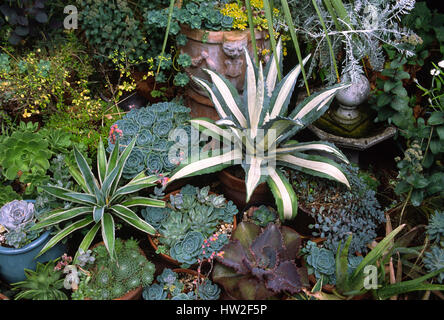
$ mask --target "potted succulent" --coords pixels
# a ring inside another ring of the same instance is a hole
[[[199,188],[187,184],[181,189],[170,194],[164,198],[167,203],[167,208],[144,208],[141,213],[147,223],[154,226],[158,233],[154,236],[148,235],[150,243],[161,256],[170,262],[187,268],[197,264],[202,254],[202,246],[214,237],[218,239],[209,250],[217,251],[227,242],[231,232],[236,226],[236,215],[238,211],[236,207],[231,201],[227,201],[223,195],[217,195],[210,192],[210,187]]]
[[[168,140],[170,133],[174,133],[174,130],[183,130],[188,133],[186,121],[190,119],[189,113],[190,109],[173,102],[162,102],[137,109],[135,108],[129,111],[124,117],[113,124],[110,129],[107,152],[112,152],[118,139],[122,150],[127,146],[132,139],[136,139],[136,143],[123,168],[122,176],[126,179],[132,179],[138,174],[143,171],[150,175],[169,172],[175,168],[180,161],[179,155],[174,159],[169,157],[168,151],[175,141]]]
[[[38,218],[35,213],[34,204],[34,200],[14,200],[1,207],[0,212],[0,274],[8,283],[12,283],[25,280],[25,269],[35,270],[38,262],[45,262],[59,257],[64,253],[66,246],[61,244],[37,258],[39,251],[47,244],[50,239],[51,230],[43,229],[36,231],[31,229],[38,222]]]
[[[302,143],[290,140],[296,133],[321,116],[328,108],[329,104],[339,89],[348,87],[344,84],[333,86],[313,94],[302,102],[288,115],[288,109],[292,92],[301,69],[298,64],[279,84],[277,61],[282,61],[282,45],[279,41],[276,55],[271,59],[264,70],[261,62],[257,68],[248,53],[244,52],[247,63],[246,79],[243,96],[239,95],[235,87],[225,78],[212,70],[206,69],[212,80],[213,84],[201,79],[194,78],[210,95],[221,120],[216,123],[208,118],[191,119],[191,124],[200,130],[212,134],[213,138],[224,143],[224,147],[215,151],[211,150],[208,155],[198,154],[188,158],[171,175],[170,182],[186,177],[220,171],[233,165],[240,164],[245,172],[245,203],[249,202],[255,190],[260,183],[267,182],[274,196],[281,220],[293,219],[297,212],[297,197],[288,180],[281,171],[280,166],[335,180],[350,186],[340,166],[334,161],[324,156],[306,154],[307,150],[328,153],[348,163],[346,157],[333,145],[323,142],[310,142]]]
[[[60,258],[51,260],[44,264],[39,262],[37,264],[36,271],[27,269],[25,270],[26,278],[25,280],[12,284],[13,290],[18,292],[13,299],[18,300],[22,299],[39,300],[68,300],[68,296],[64,290],[64,280],[63,271],[58,266],[60,263]],[[65,254],[62,259],[67,257]]]
[[[144,300],[218,300],[220,296],[221,291],[219,287],[211,282],[208,278],[200,278],[197,271],[186,269],[173,269],[165,268],[161,274],[157,276],[155,283],[145,287],[142,296]]]
[[[299,232],[309,236],[324,238],[324,247],[336,252],[339,243],[347,240],[349,233],[353,233],[353,239],[351,244],[350,251],[365,254],[368,250],[367,246],[376,239],[378,229],[385,221],[385,215],[376,197],[376,191],[371,185],[371,178],[355,166],[342,164],[341,166],[352,188],[348,189],[336,182],[289,170],[290,181],[296,191],[299,200],[298,205],[301,213],[297,218],[294,228]],[[300,222],[305,219],[306,230],[300,230]]]
[[[212,275],[213,281],[223,286],[226,293],[234,299],[253,300],[261,300],[276,297],[280,294],[300,292],[304,288],[308,286],[307,270],[296,266],[295,260],[298,256],[301,243],[301,239],[298,233],[290,228],[272,223],[263,228],[251,222],[241,222],[233,234],[229,243],[222,248],[223,255],[217,256]]]
[[[111,258],[115,257],[115,223],[114,218],[118,218],[132,226],[144,232],[154,234],[156,230],[144,221],[130,208],[140,206],[164,207],[165,203],[160,200],[145,197],[133,196],[134,193],[146,188],[156,185],[159,178],[153,175],[149,176],[142,172],[124,185],[120,184],[125,165],[136,143],[135,137],[120,154],[119,139],[117,139],[115,146],[108,159],[102,140],[100,140],[97,152],[97,178],[93,173],[86,160],[78,150],[74,147],[74,154],[78,168],[70,167],[71,174],[81,187],[83,192],[77,192],[56,186],[45,186],[41,188],[50,194],[74,205],[68,209],[56,209],[47,214],[45,218],[33,226],[30,230],[38,230],[65,221],[77,220],[69,224],[55,235],[51,239],[41,250],[39,254],[43,254],[68,235],[77,230],[93,225],[86,234],[79,246],[84,252],[88,249],[100,228],[105,246]],[[79,253],[78,249],[75,259]]]
[[[142,294],[143,287],[150,285],[152,283],[155,270],[155,265],[149,261],[134,239],[122,240],[116,237],[116,244],[115,248],[116,258],[111,260],[103,241],[91,247],[91,256],[95,259],[85,272],[87,276],[79,279],[73,294],[73,299],[100,300],[139,300]]]

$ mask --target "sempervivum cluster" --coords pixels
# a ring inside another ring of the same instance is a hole
[[[112,125],[108,141],[108,151],[112,152],[117,138],[122,149],[124,149],[133,138],[136,137],[136,144],[124,167],[123,174],[124,177],[130,179],[142,171],[146,170],[148,174],[156,174],[172,171],[180,162],[184,160],[186,155],[181,153],[171,156],[168,155],[170,148],[178,141],[169,140],[170,133],[176,129],[182,129],[183,137],[179,139],[188,141],[190,129],[184,124],[189,118],[190,109],[172,102],[162,102],[138,109],[133,109],[120,120]],[[182,144],[187,145],[188,142]]]

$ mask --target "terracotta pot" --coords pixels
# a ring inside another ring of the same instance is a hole
[[[244,211],[243,209],[250,206],[254,205],[269,204],[274,204],[274,199],[270,189],[266,183],[262,183],[258,185],[250,199],[250,201],[246,204],[246,190],[245,181],[232,175],[229,171],[225,169],[219,172],[218,177],[221,183],[222,188],[223,192],[227,199],[232,200],[236,205],[240,211]]]
[[[180,266],[182,264],[170,256],[166,254],[162,253],[159,253],[160,256],[167,261],[172,264]],[[152,236],[148,234],[148,239],[150,244],[153,248],[156,252],[158,248],[158,247],[154,241],[153,237]],[[169,193],[162,199],[167,202],[170,198],[170,195],[174,195],[179,194],[181,190],[180,189]],[[233,231],[234,231],[237,225],[236,215],[233,218]],[[198,265],[196,264],[192,266],[189,268],[193,268],[197,266]],[[210,194],[215,194],[214,192],[210,192]]]
[[[244,53],[244,48],[247,48],[251,55],[253,52],[251,41],[251,35],[249,30],[222,31],[215,31],[192,29],[186,25],[181,25],[181,33],[185,35],[188,40],[184,47],[180,47],[181,53],[185,53],[192,57],[192,62],[191,66],[185,69],[190,78],[195,77],[210,81],[209,75],[202,70],[205,68],[215,71],[224,76],[236,87],[238,91],[242,91],[244,83],[246,67],[246,63]],[[187,106],[191,108],[191,113],[192,117],[207,117],[217,120],[219,117],[205,91],[195,82],[191,80],[189,90],[185,93]],[[261,51],[269,47],[269,42],[266,38],[266,31],[256,31],[256,42]]]
[[[140,300],[143,290],[143,286],[140,286],[128,292],[122,296],[114,299],[112,300]],[[105,245],[103,241],[94,245],[90,248],[91,250],[101,245]],[[139,247],[139,251],[146,259],[146,256],[142,249],[140,248]],[[85,298],[85,300],[92,300],[89,298]]]

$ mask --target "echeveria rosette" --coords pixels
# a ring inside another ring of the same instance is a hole
[[[136,145],[140,147],[151,147],[151,146],[155,140],[155,138],[153,134],[151,133],[149,129],[141,129],[138,134],[137,136]]]
[[[144,171],[145,167],[145,155],[143,151],[142,151],[138,148],[134,148],[131,153],[127,160],[126,164],[123,170],[123,177],[127,179],[131,179],[143,171]]]
[[[425,252],[423,260],[425,268],[430,272],[436,271],[441,269],[444,268],[444,248],[442,248],[437,245],[433,245],[431,248],[430,252]],[[444,272],[442,272],[438,274],[437,278],[440,283],[444,283]]]
[[[16,229],[33,220],[34,218],[34,203],[22,200],[14,200],[1,207],[0,212],[0,224],[8,230],[11,231]]]
[[[166,300],[167,298],[167,292],[162,285],[156,283],[144,288],[142,295],[143,299],[146,300]]]
[[[145,221],[151,225],[156,229],[160,227],[162,222],[167,218],[171,209],[167,208],[144,208],[141,210],[141,214]]]
[[[439,211],[435,211],[433,215],[432,215],[428,224],[426,227],[427,233],[431,242],[438,243],[443,247],[444,247],[444,211],[440,212]]]
[[[151,174],[157,174],[162,172],[163,166],[163,162],[161,156],[157,153],[152,152],[150,153],[149,153],[146,159],[146,165],[147,171]]]
[[[312,272],[319,281],[323,276],[325,283],[335,284],[335,277],[336,265],[335,256],[333,252],[329,250],[324,248],[320,248],[314,243],[310,241],[307,243],[306,250],[308,251],[308,255],[306,257],[306,261],[309,266],[309,273]]]
[[[190,266],[197,262],[197,258],[199,254],[200,254],[202,250],[202,246],[204,242],[204,236],[199,232],[195,231],[191,231],[187,233],[182,241],[176,243],[170,250],[170,256],[179,262],[184,266]]]
[[[165,268],[159,276],[158,274],[157,281],[163,284],[166,284],[170,286],[174,284],[176,281],[178,277],[177,273],[168,268]]]
[[[199,285],[198,290],[198,297],[203,300],[218,300],[220,296],[221,291],[218,285],[217,284],[213,284],[209,279],[205,279],[202,284]]]
[[[154,111],[150,110],[147,108],[142,108],[142,109],[139,113],[138,117],[136,120],[142,128],[151,128],[154,123],[155,123],[156,119],[156,114]]]
[[[195,296],[194,292],[190,291],[192,292],[184,293],[182,292],[178,294],[173,296],[171,299],[172,300],[196,300],[196,296]]]
[[[157,121],[153,126],[153,131],[157,136],[162,137],[168,136],[169,133],[172,128],[173,130],[173,125],[171,121],[169,120],[159,120],[161,121]]]

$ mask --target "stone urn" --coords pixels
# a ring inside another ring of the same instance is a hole
[[[180,52],[185,53],[191,56],[192,62],[191,66],[185,69],[190,78],[197,77],[211,82],[209,75],[202,70],[209,69],[223,75],[236,87],[239,92],[243,90],[246,68],[246,63],[244,53],[246,47],[252,56],[253,50],[251,42],[251,35],[249,30],[221,31],[212,31],[192,29],[186,25],[181,25],[181,33],[185,35],[188,40],[185,46],[180,47]],[[206,92],[198,84],[191,80],[190,85],[185,94],[186,102],[187,106],[191,108],[191,118],[208,117],[215,120],[220,119],[213,105]],[[258,52],[269,48],[269,42],[266,38],[266,31],[256,31],[256,43],[258,48]]]

